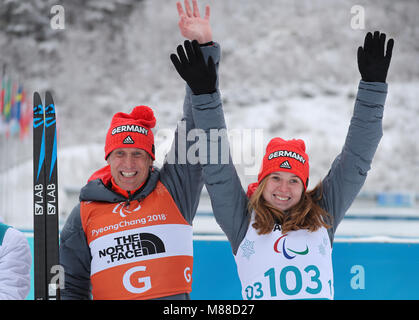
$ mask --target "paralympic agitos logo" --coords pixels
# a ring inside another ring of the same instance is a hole
[[[113,213],[119,213],[119,215],[123,218],[125,218],[127,214],[129,214],[133,212],[136,212],[141,209],[141,205],[139,203],[133,210],[129,210],[125,205],[125,202],[119,202],[114,208],[112,212]]]
[[[302,251],[297,251],[286,247],[286,239],[285,237],[289,234],[285,234],[278,238],[275,242],[273,248],[276,253],[282,253],[286,259],[291,259],[295,258],[298,255],[306,255],[309,253],[309,249],[306,243],[306,249]],[[282,251],[280,251],[278,247],[280,247],[280,241],[282,244]]]

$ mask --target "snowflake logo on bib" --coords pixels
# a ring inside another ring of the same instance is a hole
[[[321,242],[318,246],[319,253],[323,256],[327,255],[326,254],[326,247],[328,244],[328,239],[324,237],[323,236],[322,244]]]
[[[255,241],[250,241],[247,239],[245,239],[243,244],[239,247],[243,250],[243,257],[245,257],[248,259],[250,259],[250,256],[255,253],[254,246]]]

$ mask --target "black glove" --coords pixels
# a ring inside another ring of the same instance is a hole
[[[170,58],[178,73],[187,83],[195,95],[212,93],[216,91],[216,80],[217,78],[215,65],[211,56],[208,60],[208,66],[205,62],[202,52],[198,43],[195,39],[191,42],[187,39],[184,43],[186,54],[181,44],[177,48],[178,57],[176,54],[171,54]]]
[[[368,82],[385,82],[392,54],[393,45],[395,40],[391,39],[387,42],[387,49],[384,51],[386,36],[385,34],[378,31],[375,31],[373,36],[370,31],[367,34],[364,41],[364,47],[358,47],[358,67],[362,77],[362,80]]]

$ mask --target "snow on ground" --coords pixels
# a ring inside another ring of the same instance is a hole
[[[361,197],[352,206],[338,229],[336,236],[339,238],[348,236],[359,237],[382,236],[404,238],[419,238],[419,206],[409,207],[381,207],[372,199],[365,200]],[[58,156],[59,160],[58,166],[59,170],[59,198],[60,222],[61,228],[72,209],[77,203],[79,190],[86,182],[90,175],[95,170],[106,164],[103,158],[103,147],[97,144],[61,149]],[[9,181],[8,188],[14,192],[6,192],[11,197],[2,203],[4,221],[21,229],[32,230],[32,173],[33,169],[31,160],[15,167],[4,174],[0,175],[0,179]],[[211,213],[211,206],[209,197],[204,188],[194,225],[194,232],[198,235],[224,235]],[[349,219],[353,216],[357,216],[361,219]],[[374,219],[378,216],[385,218]]]

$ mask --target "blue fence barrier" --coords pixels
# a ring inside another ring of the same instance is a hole
[[[415,204],[415,194],[413,193],[399,193],[385,192],[381,192],[376,195],[376,199],[378,207],[413,207]]]
[[[404,299],[419,299],[419,243],[386,243],[352,242],[335,242],[333,250],[334,281],[335,299],[339,300]],[[228,241],[194,241],[194,278],[193,289],[191,299],[241,299],[241,286],[237,275],[235,262]]]
[[[381,300],[394,299],[419,299],[419,243],[391,243],[357,242],[344,241],[346,242],[335,242],[333,250],[334,282],[335,300],[364,300],[377,299]],[[224,300],[228,299],[241,300],[241,288],[234,259],[229,243],[225,241],[194,240],[194,259],[193,282],[191,299],[202,300]],[[33,287],[27,299],[33,299]],[[31,246],[33,249],[33,239],[28,237]]]

